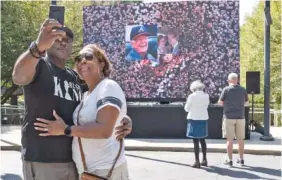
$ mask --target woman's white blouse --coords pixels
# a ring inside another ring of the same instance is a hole
[[[83,107],[80,113],[79,118],[80,124],[84,124],[95,121],[97,114],[99,110],[106,106],[112,106],[119,110],[119,115],[116,121],[115,127],[119,125],[121,120],[126,116],[127,112],[127,108],[125,96],[120,86],[114,81],[106,78],[98,84],[96,88],[87,96],[87,91],[83,96]],[[93,172],[97,169],[110,169],[113,164],[114,159],[115,159],[120,147],[120,143],[116,139],[115,132],[114,130],[111,137],[107,139],[91,139],[81,138],[86,160],[87,167],[89,172]],[[79,173],[83,173],[83,165],[81,159],[80,151],[77,137],[74,137],[73,142],[72,148],[73,152],[73,159],[76,164]],[[123,146],[122,152],[118,161],[116,167],[126,162]],[[76,126],[77,124],[77,120],[78,110],[81,104],[79,104],[73,114],[73,119]]]
[[[198,120],[207,120],[209,119],[208,112],[209,99],[209,95],[205,93],[202,91],[196,91],[194,92],[188,96],[187,101],[184,108],[187,113],[188,111],[187,119]]]

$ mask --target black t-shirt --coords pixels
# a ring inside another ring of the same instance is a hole
[[[65,162],[72,162],[72,138],[65,136],[53,136],[43,137],[39,136],[40,132],[34,129],[34,123],[37,118],[44,118],[50,120],[54,120],[53,111],[54,109],[61,118],[69,125],[73,125],[73,117],[72,119],[73,112],[81,99],[83,89],[79,82],[77,74],[70,68],[61,69],[52,63],[47,59],[41,59],[37,65],[35,77],[31,83],[23,87],[24,91],[25,107],[25,115],[22,130],[22,136],[23,156],[25,161],[40,162],[50,162],[54,163]]]

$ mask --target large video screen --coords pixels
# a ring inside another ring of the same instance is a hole
[[[224,86],[227,85],[227,75],[232,72],[239,73],[240,68],[239,53],[239,1],[189,1],[182,2],[144,3],[122,4],[111,6],[88,6],[83,8],[83,19],[84,45],[91,43],[95,43],[101,46],[106,52],[113,65],[113,71],[111,78],[117,81],[121,86],[125,93],[127,98],[131,100],[164,100],[175,101],[185,99],[190,92],[189,87],[194,80],[201,80],[206,86],[205,91],[213,98],[217,98]]]

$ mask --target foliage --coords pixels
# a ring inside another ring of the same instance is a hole
[[[40,26],[40,23],[46,18],[49,2],[28,2],[6,1],[1,1],[1,38],[1,88],[7,88],[6,92],[2,95],[1,100],[1,104],[5,103],[9,98],[12,94],[18,87],[12,83],[11,77],[13,66],[18,56],[27,49],[31,41],[35,40],[37,36],[37,32]]]
[[[240,32],[240,58],[241,64],[241,84],[245,85],[246,71],[261,71],[261,93],[259,96],[255,96],[256,103],[263,103],[264,85],[264,2],[260,2],[251,15],[246,18],[245,24],[241,27]],[[271,15],[273,23],[271,26],[270,41],[271,46],[270,49],[270,67],[271,65],[270,74],[270,94],[271,102],[275,104],[281,104],[281,52],[280,54],[281,46],[281,1],[271,1]]]

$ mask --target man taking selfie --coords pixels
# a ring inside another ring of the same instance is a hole
[[[39,132],[34,129],[34,123],[38,117],[49,119],[55,119],[53,115],[53,109],[64,119],[67,125],[73,125],[73,112],[80,101],[84,88],[81,84],[78,76],[75,71],[65,66],[67,61],[70,57],[72,52],[72,45],[74,36],[72,31],[68,28],[63,26],[54,20],[48,19],[42,25],[37,40],[32,42],[28,50],[21,55],[15,63],[12,77],[15,84],[23,86],[24,91],[25,109],[25,115],[22,130],[22,145],[23,167],[24,180],[77,180],[78,177],[75,165],[72,160],[72,138],[69,131],[65,130],[65,136],[43,137],[39,136]],[[123,119],[123,125],[119,127],[117,138],[122,138],[131,132],[131,119],[128,117]]]

